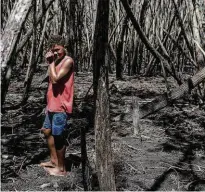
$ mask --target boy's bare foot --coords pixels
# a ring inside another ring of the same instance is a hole
[[[40,163],[41,168],[42,167],[46,167],[55,168],[56,166],[56,164],[52,163],[54,162],[49,161],[47,162]]]
[[[60,171],[59,168],[55,167],[56,168],[52,168],[44,167],[44,168],[50,175],[59,176],[66,176],[67,174],[67,172],[65,171]]]

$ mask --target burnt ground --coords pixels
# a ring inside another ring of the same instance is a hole
[[[205,191],[205,111],[194,103],[193,97],[187,96],[182,99],[175,102],[171,105],[145,118],[140,120],[140,130],[138,135],[134,136],[133,131],[133,125],[131,105],[134,97],[142,104],[150,101],[156,96],[161,94],[166,90],[163,78],[159,77],[152,77],[148,78],[140,77],[125,77],[125,81],[115,81],[113,75],[110,76],[110,106],[112,137],[112,142],[114,165],[116,180],[116,186],[118,191],[169,191],[173,190],[178,191]],[[5,109],[2,109],[1,152],[1,191],[69,191],[73,190],[84,191],[82,172],[81,157],[81,132],[82,128],[86,130],[87,153],[91,168],[94,170],[95,163],[93,118],[92,85],[92,73],[79,73],[75,79],[75,100],[73,116],[69,122],[70,128],[69,136],[67,140],[68,144],[66,155],[67,168],[70,173],[65,177],[61,177],[49,176],[38,164],[41,162],[49,159],[46,143],[40,131],[44,115],[46,83],[40,85],[46,70],[46,66],[41,66],[38,70],[34,77],[30,96],[26,105],[19,105],[22,96],[24,75],[20,73],[18,76],[13,78],[6,100]],[[96,172],[91,173],[93,190],[99,190],[96,178]],[[173,87],[176,86],[172,79],[168,81]]]

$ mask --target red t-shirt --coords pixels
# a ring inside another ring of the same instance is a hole
[[[51,112],[61,112],[72,113],[73,104],[74,88],[74,67],[73,65],[71,69],[68,73],[68,74],[61,79],[55,84],[52,84],[50,77],[49,80],[49,85],[47,95],[47,110]],[[65,56],[61,62],[56,66],[56,73],[58,73],[60,69],[66,60],[70,58],[71,57]]]

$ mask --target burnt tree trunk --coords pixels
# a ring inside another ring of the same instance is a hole
[[[123,78],[123,63],[122,63],[124,60],[123,55],[124,39],[126,32],[127,29],[128,31],[128,16],[126,16],[123,21],[122,24],[122,30],[120,36],[119,41],[117,45],[117,53],[116,70],[116,79],[122,80]],[[132,0],[129,0],[129,5],[131,4]]]
[[[121,80],[123,77],[123,62],[122,64],[123,59],[122,58],[123,52],[124,38],[126,30],[128,26],[128,17],[126,16],[124,20],[123,19],[122,29],[119,40],[117,47],[117,54],[116,69],[116,79],[117,79]]]
[[[140,20],[139,18],[141,27],[143,30],[144,32],[146,28],[145,25],[146,27],[145,23],[146,24],[145,22],[147,10],[148,10],[150,1],[148,0],[144,0],[143,5],[142,3],[142,8],[140,14]],[[139,53],[137,64],[137,74],[140,74],[141,67],[143,62],[143,55],[144,51],[145,47],[144,49],[144,44],[140,42],[139,43],[139,49],[138,53]]]
[[[142,42],[141,41],[137,42],[137,43],[135,47],[134,55],[133,57],[131,66],[132,70],[132,75],[134,75],[138,73],[139,75],[140,73],[141,67],[143,60],[143,54],[144,48],[144,44],[140,43]],[[145,31],[145,21],[146,15],[149,5],[150,1],[148,0],[144,0],[140,14],[140,24],[141,28]]]
[[[76,35],[75,28],[76,12],[76,5],[77,7],[76,3],[78,3],[74,0],[70,0],[69,5],[69,9],[66,14],[70,16],[68,17],[66,17],[66,25],[68,36],[68,42],[69,46],[67,47],[68,49],[68,51],[71,57],[73,57],[76,63],[76,59],[75,57],[76,53],[75,46],[76,42],[75,41]],[[75,63],[75,69],[77,73],[78,71],[78,65],[79,64]]]
[[[81,151],[82,167],[83,182],[84,190],[87,191],[92,191],[92,186],[91,182],[92,176],[91,177],[92,172],[91,174],[91,169],[87,155],[86,140],[86,127],[81,127]]]
[[[109,107],[108,84],[108,57],[107,53],[108,49],[108,37],[109,15],[109,0],[99,0],[97,7],[97,13],[95,25],[94,41],[93,56],[92,60],[93,62],[93,80],[95,100],[95,140],[96,162],[96,167],[99,184],[100,190],[107,191],[115,191],[116,189],[115,184],[115,180],[113,164],[112,156],[111,141],[111,136]]]
[[[185,41],[187,45],[187,47],[189,50],[193,60],[194,60],[194,56],[193,49],[190,43],[189,42],[185,29],[182,18],[181,19],[180,12],[178,6],[175,1],[176,0],[172,0],[173,3],[175,8],[176,15],[179,21],[179,25],[180,25],[182,31],[182,35],[184,36]]]
[[[28,96],[29,91],[32,81],[33,76],[36,69],[37,60],[36,57],[36,0],[34,0],[32,1],[33,7],[33,26],[34,24],[33,33],[32,45],[30,58],[29,65],[27,71],[26,77],[24,83],[24,92],[22,100],[22,104],[25,104],[27,100],[29,95]]]

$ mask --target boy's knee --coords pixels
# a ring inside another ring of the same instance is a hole
[[[54,139],[55,145],[56,150],[60,150],[64,147],[65,143],[65,138],[64,140],[63,136],[59,135],[54,135]]]
[[[44,134],[44,135],[46,138],[50,136],[51,136],[52,131],[51,130],[51,129],[42,128],[41,130]]]

